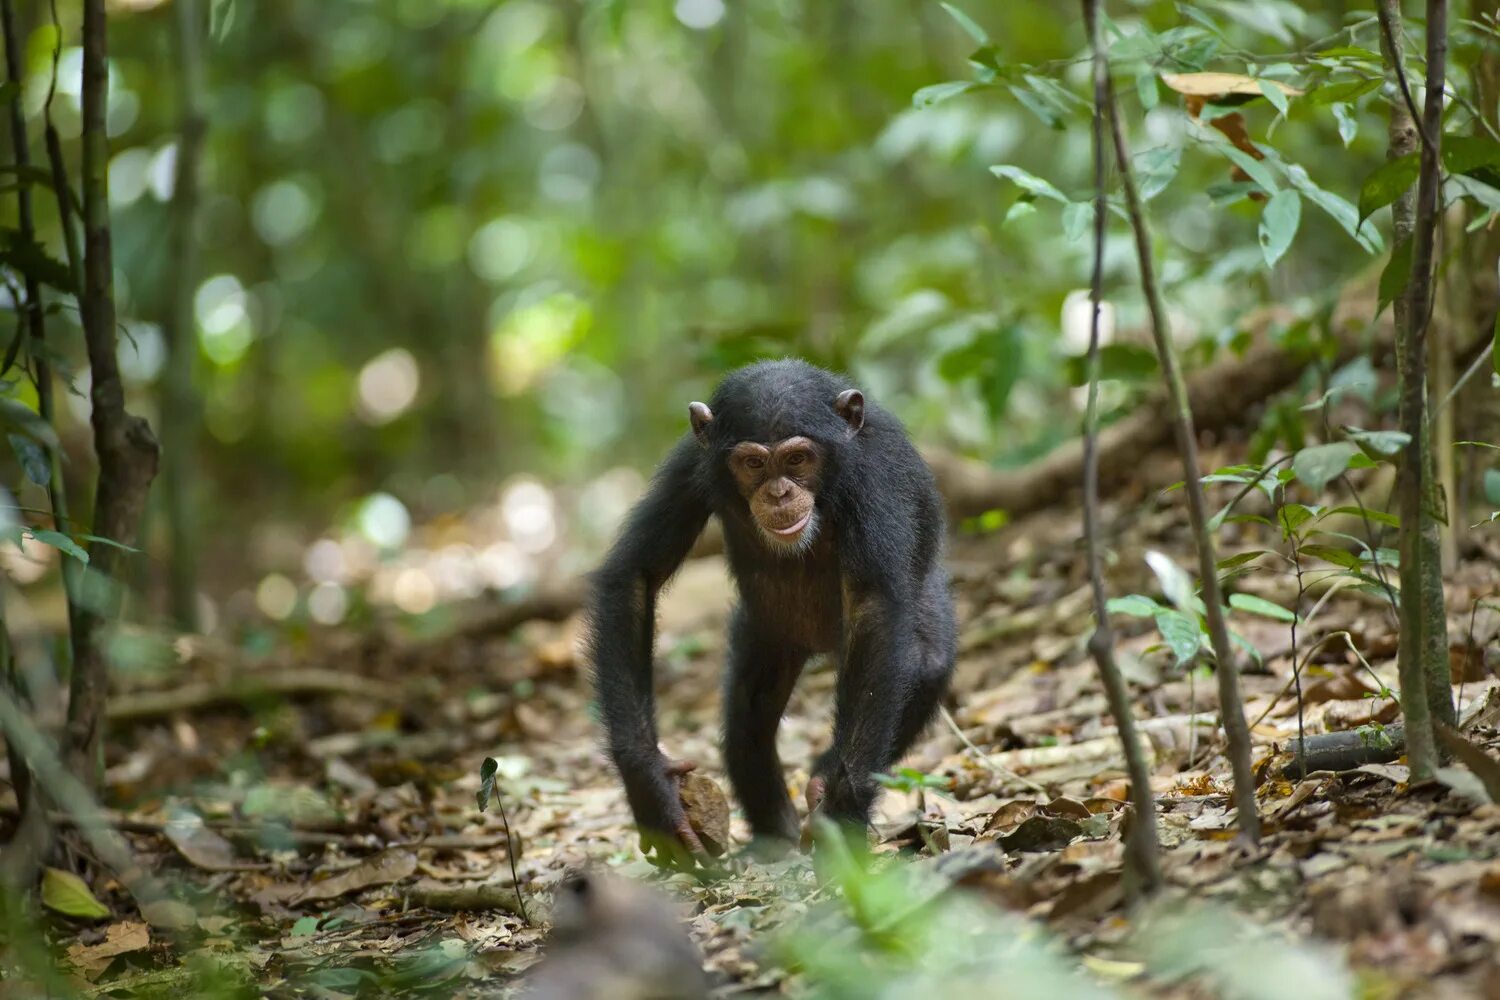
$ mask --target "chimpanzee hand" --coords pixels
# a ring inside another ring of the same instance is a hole
[[[660,753],[651,773],[631,775],[625,783],[639,832],[641,849],[649,861],[660,866],[683,870],[691,869],[709,857],[685,812],[679,794],[680,778],[697,767],[694,761],[675,761]]]

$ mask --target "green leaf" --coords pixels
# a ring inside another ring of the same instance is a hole
[[[1357,136],[1358,128],[1358,122],[1352,105],[1345,103],[1334,103],[1331,108],[1337,123],[1338,131],[1343,144],[1347,148]]]
[[[1373,524],[1380,524],[1391,527],[1399,527],[1399,517],[1383,511],[1355,506],[1340,506],[1325,510],[1319,514],[1319,519],[1333,515],[1346,514],[1358,517],[1366,518]]]
[[[290,931],[290,936],[294,937],[309,936],[317,931],[320,918],[316,916],[305,916],[295,921]]]
[[[1094,206],[1092,202],[1083,201],[1081,202],[1071,202],[1063,209],[1062,217],[1064,236],[1070,242],[1076,242],[1088,233],[1094,216]]]
[[[1188,609],[1192,607],[1196,588],[1191,577],[1166,555],[1156,550],[1146,550],[1145,560],[1158,579],[1169,602],[1179,609]]]
[[[1500,470],[1492,468],[1485,470],[1483,478],[1484,495],[1489,503],[1500,505]]]
[[[1409,435],[1401,431],[1387,430],[1366,431],[1362,430],[1350,430],[1347,437],[1379,455],[1386,456],[1396,455],[1410,442]]]
[[[1344,231],[1370,253],[1378,253],[1384,249],[1384,241],[1376,227],[1363,227],[1354,206],[1345,199],[1322,188],[1312,181],[1304,168],[1296,164],[1284,164],[1283,168],[1289,182],[1308,200],[1314,203],[1337,222]]]
[[[54,428],[35,411],[15,399],[9,398],[0,398],[0,425],[20,432],[48,447],[59,448],[60,444]]]
[[[1055,130],[1061,130],[1065,127],[1062,118],[1054,109],[1049,102],[1033,91],[1025,87],[1012,84],[1007,86],[1014,97],[1046,126]]]
[[[1358,556],[1353,552],[1334,546],[1313,543],[1301,546],[1299,550],[1303,556],[1319,559],[1350,570],[1359,570],[1362,564]]]
[[[1268,268],[1272,268],[1290,246],[1299,225],[1301,210],[1301,198],[1295,190],[1280,190],[1268,200],[1262,213],[1259,230],[1259,241]]]
[[[1157,76],[1155,70],[1149,67],[1137,73],[1135,81],[1138,96],[1144,110],[1149,111],[1155,108],[1159,102],[1159,94]]]
[[[28,529],[29,535],[37,541],[51,546],[76,559],[84,564],[89,564],[89,557],[88,552],[78,545],[70,536],[51,529]]]
[[[75,537],[87,542],[107,545],[129,553],[140,553],[141,549],[102,536],[79,532]]]
[[[1011,165],[996,165],[990,167],[990,171],[997,176],[1011,181],[1030,194],[1050,199],[1065,205],[1072,201],[1049,182],[1019,167]]]
[[[1305,448],[1296,453],[1291,467],[1297,479],[1316,491],[1322,491],[1328,483],[1346,471],[1352,458],[1359,453],[1358,445],[1348,440]]]
[[[44,869],[41,882],[40,898],[44,906],[66,916],[78,919],[96,920],[110,917],[110,910],[95,898],[86,884],[74,873],[49,867]]]
[[[1295,534],[1301,526],[1314,517],[1317,513],[1314,509],[1302,504],[1292,503],[1286,503],[1278,510],[1277,519],[1285,535]]]
[[[1236,593],[1229,595],[1228,602],[1232,608],[1262,617],[1285,622],[1295,622],[1299,619],[1295,613],[1272,602],[1250,594]]]
[[[1163,191],[1178,173],[1181,159],[1181,148],[1176,146],[1164,146],[1146,150],[1134,157],[1139,197],[1144,201],[1148,201]]]
[[[1154,618],[1158,630],[1179,664],[1185,664],[1195,657],[1201,645],[1202,639],[1202,628],[1196,615],[1189,615],[1173,610],[1162,610]]]
[[[1279,189],[1269,168],[1262,162],[1227,142],[1215,143],[1215,147],[1236,165],[1268,194],[1275,194]]]
[[[1234,555],[1218,561],[1216,565],[1218,570],[1223,571],[1234,569],[1247,564],[1266,554],[1266,550],[1252,550]]]
[[[1139,381],[1155,377],[1159,366],[1154,350],[1139,345],[1122,343],[1103,344],[1099,350],[1100,379],[1106,380]],[[1064,361],[1066,376],[1070,385],[1075,387],[1087,385],[1087,354],[1068,356]]]
[[[952,4],[946,3],[939,4],[976,43],[983,46],[990,44],[990,39],[985,30],[967,14]]]
[[[1361,186],[1358,202],[1358,212],[1360,224],[1376,210],[1394,202],[1416,182],[1420,170],[1419,155],[1414,152],[1384,163],[1368,176]]]
[[[972,81],[948,81],[923,87],[914,93],[912,101],[913,106],[920,109],[930,107],[957,96],[975,88],[980,85]]]
[[[1377,78],[1337,82],[1325,85],[1311,91],[1304,98],[1309,104],[1318,105],[1351,103],[1358,98],[1379,88],[1381,80]]]
[[[42,448],[32,439],[23,435],[11,433],[7,437],[27,478],[38,486],[46,487],[50,481],[51,471],[48,459]]]
[[[1500,187],[1500,143],[1487,136],[1466,136],[1444,135],[1442,141],[1442,160],[1444,168],[1450,173],[1469,176],[1491,186]]]
[[[1407,239],[1397,245],[1382,272],[1379,280],[1377,316],[1391,303],[1404,294],[1410,280],[1412,265],[1412,239]]]
[[[1261,92],[1270,103],[1274,106],[1283,118],[1288,114],[1288,97],[1286,92],[1272,82],[1265,80],[1258,80],[1257,83]]]
[[[498,771],[498,761],[492,757],[485,757],[482,762],[480,770],[480,785],[476,797],[479,811],[484,812],[492,797],[495,785],[495,778]]]
[[[65,292],[73,292],[72,278],[67,266],[49,255],[41,245],[34,240],[28,240],[16,230],[6,230],[0,245],[0,262],[25,276]]]
[[[1152,617],[1159,612],[1166,610],[1148,596],[1138,594],[1112,598],[1107,601],[1107,612],[1115,614],[1122,614],[1133,617]]]

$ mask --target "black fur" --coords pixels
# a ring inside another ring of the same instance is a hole
[[[597,575],[589,607],[589,646],[609,747],[642,834],[670,840],[682,817],[674,781],[658,748],[652,681],[655,596],[686,556],[711,514],[722,522],[729,564],[741,596],[729,629],[724,760],[737,796],[756,835],[790,840],[798,835],[797,815],[787,793],[775,745],[776,729],[798,675],[811,654],[829,652],[839,661],[833,744],[813,767],[827,787],[822,809],[835,819],[866,824],[878,788],[872,775],[890,769],[928,724],[949,681],[956,650],[956,625],[942,558],[945,518],[932,475],[893,416],[867,402],[863,427],[855,433],[833,407],[848,381],[799,360],[757,363],[727,375],[709,404],[713,415],[702,441],[688,433],[665,460]],[[727,452],[742,440],[769,444],[800,433],[818,443],[827,462],[816,497],[815,533],[794,553],[775,551],[762,539],[728,469]]]

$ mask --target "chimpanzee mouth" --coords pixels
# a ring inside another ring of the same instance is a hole
[[[771,533],[780,538],[789,539],[793,538],[801,532],[807,525],[811,518],[811,511],[794,523],[784,528],[772,527],[767,528]]]

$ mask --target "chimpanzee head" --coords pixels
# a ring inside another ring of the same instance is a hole
[[[786,360],[759,363],[736,371],[724,380],[714,395],[712,406],[696,401],[688,406],[694,433],[707,450],[711,477],[718,487],[742,497],[762,541],[774,551],[791,554],[803,551],[815,540],[820,524],[818,497],[826,491],[838,473],[840,452],[854,440],[865,424],[864,396],[835,375],[800,361]]]

